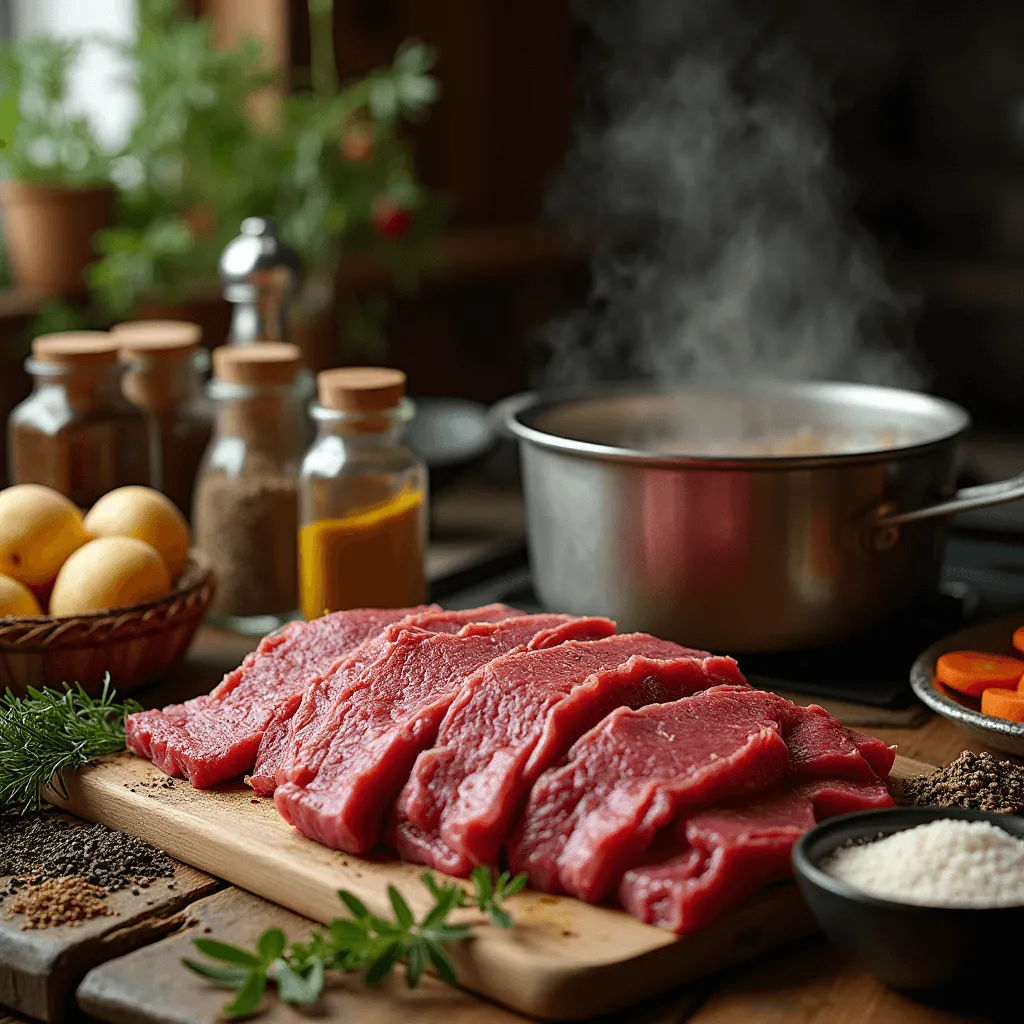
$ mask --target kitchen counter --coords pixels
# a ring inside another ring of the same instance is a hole
[[[0,1001],[17,1002],[21,1010],[52,1019],[82,1020],[72,1000],[89,1019],[136,1024],[204,1024],[215,1021],[228,995],[185,972],[179,958],[192,952],[191,938],[208,928],[215,937],[249,946],[265,928],[277,926],[296,939],[309,931],[311,922],[229,885],[197,874],[193,885],[176,902],[124,917],[108,936],[99,939],[85,928],[23,933],[0,915],[0,949],[17,949],[19,942],[36,944],[31,957],[17,963],[0,956]],[[882,986],[818,934],[803,942],[680,989],[653,1001],[601,1019],[602,1024],[750,1024],[761,1021],[782,1024],[942,1024],[1001,1019],[995,1011],[976,1004],[966,1008],[913,999]],[[417,991],[407,990],[398,976],[380,989],[368,990],[352,977],[333,980],[316,1013],[303,1013],[268,998],[261,1020],[269,1023],[335,1019],[358,1024],[463,1024],[513,1024],[527,1019],[428,977]],[[431,574],[435,579],[521,535],[521,506],[508,491],[477,489],[469,500],[466,493],[439,496],[431,555]],[[186,662],[169,678],[137,695],[148,706],[159,706],[207,691],[256,644],[256,640],[205,627],[199,631]],[[965,749],[984,750],[949,722],[922,713],[895,725],[860,708],[854,724],[898,745],[902,755],[934,764],[945,764]],[[63,997],[33,1004],[24,970],[29,959],[34,963],[35,989]],[[0,1024],[24,1019],[0,1010]],[[847,713],[839,706],[832,708],[841,718]],[[50,944],[41,955],[38,943]]]

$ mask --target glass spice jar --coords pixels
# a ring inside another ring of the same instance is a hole
[[[215,405],[214,433],[197,476],[193,513],[195,545],[209,558],[218,581],[211,607],[211,621],[249,635],[263,634],[297,616],[297,477],[309,430],[299,385],[300,350],[287,343],[266,343],[252,346],[221,346],[213,350],[213,375],[207,390]]]
[[[191,516],[194,485],[199,466],[212,435],[212,407],[204,393],[203,383],[209,364],[209,354],[200,346],[201,328],[191,322],[166,320],[124,322],[110,329],[126,368],[122,381],[122,391],[132,404],[144,410],[148,417],[150,458],[153,486],[169,497],[186,516]]]
[[[144,413],[123,398],[120,385],[122,367],[118,361],[117,343],[104,331],[59,332],[35,338],[25,367],[33,382],[33,392],[10,413],[7,432],[11,482],[41,484],[58,490],[82,508],[87,508],[107,492],[123,485],[151,485],[147,423]]]
[[[423,603],[426,597],[425,559],[427,536],[427,468],[401,441],[402,428],[411,416],[411,404],[405,398],[405,375],[397,370],[368,368],[326,370],[317,377],[319,401],[312,409],[319,435],[303,460],[299,486],[301,610],[308,620],[332,611],[361,607],[405,607]]]

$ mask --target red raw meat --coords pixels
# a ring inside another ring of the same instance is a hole
[[[697,812],[678,821],[657,837],[642,865],[626,871],[619,887],[619,900],[635,917],[678,933],[690,933],[711,923],[723,913],[743,903],[763,887],[791,876],[791,848],[798,838],[818,821],[837,813],[892,805],[883,782],[860,783],[847,781],[815,780],[762,794],[746,802]]]
[[[518,648],[540,649],[574,639],[609,636],[615,627],[608,619],[581,619],[558,615],[535,615],[489,624],[472,624],[453,636],[408,629],[399,630],[385,656],[340,696],[314,739],[321,745],[317,775],[304,786],[290,781],[276,790],[275,803],[282,816],[306,836],[351,853],[364,853],[378,842],[386,816],[420,752],[435,741],[439,725],[466,678],[493,659]]]
[[[134,752],[147,758],[170,775],[188,777],[194,786],[207,788],[252,769],[262,737],[268,728],[292,715],[307,683],[339,662],[368,637],[373,636],[393,622],[430,609],[422,607],[405,609],[364,609],[334,613],[312,621],[291,623],[277,634],[266,637],[253,652],[210,693],[181,704],[128,716],[126,723],[127,746]]]
[[[878,777],[885,778],[890,774],[896,756],[896,747],[888,745],[879,739],[853,730],[848,730],[851,739],[855,744],[863,757],[870,765]]]
[[[496,864],[502,846],[535,779],[564,755],[574,741],[618,706],[633,707],[674,700],[723,682],[746,685],[733,659],[713,657],[642,633],[588,642],[570,642],[549,650],[513,653],[492,662],[465,683],[442,722],[435,746],[419,755],[410,778],[397,802],[388,840],[404,859],[420,861],[450,874],[465,875],[477,864]]]
[[[514,870],[527,870],[535,886],[550,891],[564,891],[596,903],[615,888],[624,871],[639,861],[657,833],[680,816],[723,800],[735,799],[777,783],[788,769],[805,776],[843,777],[856,781],[877,781],[877,777],[841,725],[819,707],[801,708],[769,692],[718,686],[671,704],[652,705],[637,711],[617,710],[576,744],[566,765],[546,772],[536,783],[524,816],[510,844],[509,859]]]
[[[350,688],[359,686],[359,680],[376,665],[384,666],[408,626],[435,633],[454,634],[470,623],[491,623],[522,616],[522,612],[502,604],[493,604],[474,609],[455,611],[433,610],[394,624],[367,641],[347,659],[309,681],[303,690],[300,703],[289,720],[286,738],[274,735],[272,751],[269,746],[260,765],[260,783],[266,793],[274,791],[269,776],[272,771],[276,785],[292,782],[303,784],[315,776],[328,746],[321,733],[339,700],[346,700]]]

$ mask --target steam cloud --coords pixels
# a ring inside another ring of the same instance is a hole
[[[844,217],[846,197],[830,151],[829,114],[886,67],[890,55],[878,41],[888,36],[863,15],[866,1],[789,4],[781,18],[779,6],[754,0],[577,0],[575,12],[592,36],[576,144],[550,202],[554,216],[598,233],[588,306],[545,328],[550,359],[544,374],[546,383],[575,383],[632,376],[708,380],[741,374],[913,384],[919,375],[893,340],[904,327],[910,303],[888,286],[869,240]]]

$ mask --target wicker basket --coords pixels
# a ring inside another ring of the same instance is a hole
[[[0,693],[6,686],[21,696],[27,687],[59,686],[62,682],[79,683],[89,692],[98,692],[108,671],[113,685],[121,695],[167,672],[182,658],[214,594],[214,576],[207,561],[199,552],[191,551],[188,564],[173,590],[161,598],[138,606],[72,617],[0,617]]]

